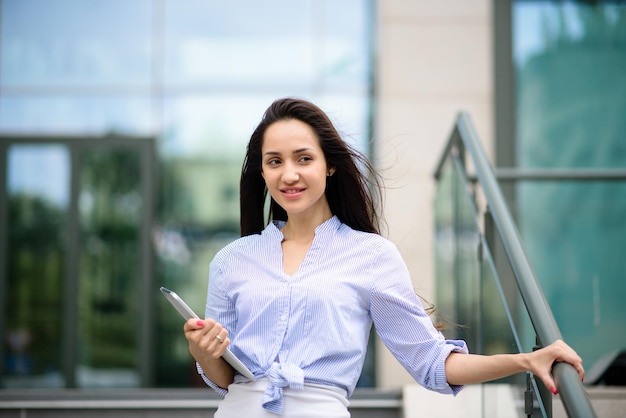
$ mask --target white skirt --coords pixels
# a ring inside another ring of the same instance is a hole
[[[348,401],[346,391],[341,388],[305,383],[303,390],[294,390],[287,387],[283,389],[284,407],[282,417],[287,418],[351,418],[348,409]],[[213,418],[278,418],[279,416],[262,408],[262,397],[269,383],[268,379],[261,379],[255,382],[233,383],[228,388],[228,392],[220,404]]]

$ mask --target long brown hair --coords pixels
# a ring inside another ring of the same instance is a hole
[[[275,101],[268,107],[250,139],[243,165],[240,182],[240,220],[241,236],[260,233],[270,220],[287,220],[287,212],[270,197],[268,220],[264,220],[264,208],[268,192],[261,171],[262,157],[261,153],[264,134],[270,125],[281,120],[297,119],[309,125],[317,135],[326,160],[327,166],[335,169],[334,175],[327,177],[326,196],[331,212],[353,229],[368,232],[379,233],[380,221],[378,210],[382,203],[381,182],[379,176],[368,159],[345,142],[325,112],[311,102],[295,98],[282,98]]]

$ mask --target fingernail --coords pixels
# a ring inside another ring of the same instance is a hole
[[[551,393],[554,395],[558,394],[557,393],[557,392],[556,388],[552,387],[553,388],[550,388]]]
[[[196,326],[203,327],[204,325],[204,321],[202,320],[198,320],[196,324],[198,325]]]

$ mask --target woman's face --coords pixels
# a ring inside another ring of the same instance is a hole
[[[331,214],[325,195],[326,177],[335,170],[327,168],[326,161],[317,136],[309,125],[297,119],[275,121],[266,130],[263,138],[262,151],[262,174],[268,189],[272,197],[287,213],[292,220],[294,216],[305,215],[314,217],[329,218]]]

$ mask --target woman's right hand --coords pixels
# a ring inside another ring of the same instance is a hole
[[[188,340],[190,353],[199,363],[219,359],[226,350],[230,343],[228,336],[228,331],[219,323],[211,319],[197,319],[193,318],[188,320],[184,326],[184,331],[186,339]]]
[[[220,323],[208,318],[203,320],[199,319],[191,319],[186,322],[184,326],[184,332],[189,344],[189,349],[191,354],[199,364],[205,376],[219,386],[226,389],[234,380],[234,369],[225,361],[221,357],[228,347],[230,343],[228,336],[228,332]]]

